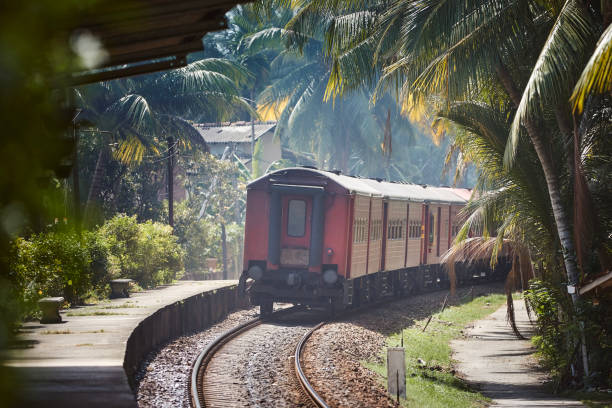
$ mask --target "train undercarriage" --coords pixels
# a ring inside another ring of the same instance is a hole
[[[287,270],[267,271],[249,285],[248,291],[252,304],[260,306],[261,314],[266,315],[272,312],[274,302],[290,303],[330,308],[332,312],[365,304],[392,297],[400,298],[413,294],[426,292],[450,287],[450,281],[445,266],[432,264],[390,271],[383,271],[347,280],[342,277],[332,284],[323,282],[319,274],[296,270]],[[501,257],[495,268],[491,269],[488,262],[484,260],[468,264],[460,262],[454,267],[458,286],[462,286],[504,279],[511,268],[509,260]],[[248,277],[244,272],[240,281],[244,285]]]

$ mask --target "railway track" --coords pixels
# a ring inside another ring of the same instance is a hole
[[[296,348],[294,357],[294,361],[296,376],[302,388],[316,407],[321,408],[328,408],[328,406],[310,383],[302,368],[301,361],[301,355],[306,343],[312,334],[318,329],[326,323],[323,322],[314,327],[303,336]]]
[[[298,406],[328,407],[309,382],[302,369],[300,359],[303,349],[311,334],[325,323],[319,323],[313,327],[312,323],[286,325],[280,319],[302,308],[291,308],[273,313],[271,321],[259,318],[253,319],[233,328],[216,339],[199,355],[192,369],[189,391],[191,407],[240,407],[256,405],[277,406],[267,399],[267,395],[257,395],[256,390],[263,388],[257,386],[258,376],[265,378],[271,374],[259,367],[251,368],[252,360],[259,358],[278,361],[281,366],[288,361],[287,354],[277,356],[270,350],[261,349],[261,356],[249,355],[249,362],[245,364],[244,355],[253,344],[266,338],[289,336],[291,344],[297,343],[293,353],[292,369],[285,367],[280,377],[286,379],[286,384],[272,384],[276,387],[294,388],[290,392],[286,390],[278,391],[274,390],[274,394],[292,394],[287,406],[300,405]],[[243,372],[236,372],[235,367],[239,367]]]

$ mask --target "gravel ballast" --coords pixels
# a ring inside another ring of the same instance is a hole
[[[306,345],[302,359],[304,370],[312,385],[331,407],[396,407],[394,400],[388,397],[381,377],[363,366],[364,361],[380,361],[386,337],[439,311],[448,291],[438,291],[398,301],[325,325],[314,333]],[[190,372],[193,362],[204,348],[217,337],[229,329],[258,315],[256,308],[234,312],[217,325],[194,335],[182,337],[170,343],[147,359],[139,372],[137,398],[139,407],[188,407],[187,390]],[[293,391],[289,391],[292,381],[271,371],[284,372],[289,378],[291,366],[291,351],[299,339],[296,333],[304,332],[284,323],[285,328],[254,343],[252,349],[246,350],[243,363],[253,377],[250,381],[250,406],[272,407],[281,406],[294,406],[301,398]],[[503,284],[497,284],[474,286],[474,295],[503,291]],[[470,294],[470,288],[460,288],[457,299]],[[273,391],[274,384],[285,384],[286,389]],[[276,356],[271,350],[282,350],[282,355]],[[263,378],[255,379],[259,375]]]

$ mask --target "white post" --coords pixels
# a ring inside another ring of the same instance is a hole
[[[387,348],[387,368],[388,390],[389,394],[393,397],[398,397],[406,398],[406,376],[405,353],[405,349],[402,347]]]

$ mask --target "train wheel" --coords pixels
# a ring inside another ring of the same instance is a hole
[[[271,300],[262,300],[260,304],[260,316],[265,317],[266,317],[272,314],[273,310],[273,301]]]

